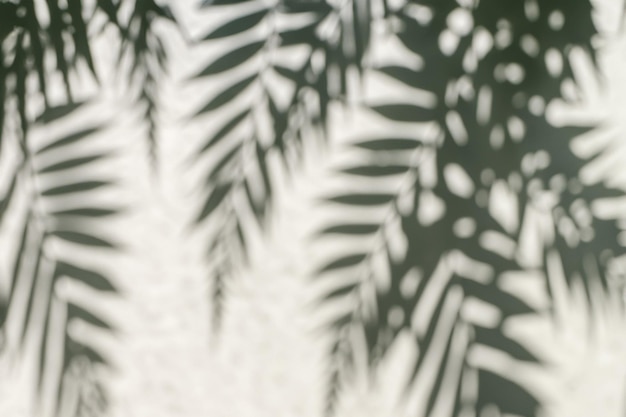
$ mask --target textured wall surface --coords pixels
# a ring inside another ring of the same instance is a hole
[[[121,299],[94,299],[95,305],[120,328],[114,337],[102,336],[87,329],[75,329],[86,338],[101,338],[117,368],[106,375],[112,393],[110,415],[117,417],[153,416],[158,417],[321,417],[323,406],[326,333],[315,328],[324,312],[315,310],[312,270],[330,249],[310,237],[328,213],[318,206],[320,191],[341,183],[331,172],[336,159],[346,158],[342,144],[355,132],[376,128],[376,121],[356,111],[335,110],[330,148],[313,151],[292,180],[279,186],[275,220],[268,235],[258,237],[250,266],[227,286],[228,301],[221,330],[217,336],[211,331],[210,280],[205,268],[206,233],[186,227],[197,211],[199,173],[187,162],[198,142],[216,122],[211,118],[189,121],[188,115],[200,104],[202,93],[218,85],[191,83],[186,80],[213,52],[207,47],[188,47],[176,33],[168,37],[171,65],[169,77],[163,84],[160,119],[162,126],[158,155],[160,163],[158,176],[150,177],[140,117],[123,98],[122,87],[112,79],[99,101],[88,110],[96,117],[115,120],[98,140],[118,152],[112,163],[121,185],[114,198],[131,207],[108,227],[111,236],[119,236],[125,250],[105,261],[123,295]],[[626,314],[611,300],[595,300],[603,306],[602,313],[589,317],[587,300],[576,288],[563,290],[558,305],[559,325],[545,315],[511,324],[510,332],[549,359],[550,368],[517,367],[506,358],[478,351],[475,360],[489,360],[495,369],[517,374],[546,400],[548,417],[624,416],[626,396]],[[597,1],[600,17],[608,31],[601,47],[600,67],[604,77],[598,83],[582,62],[580,72],[584,105],[580,108],[555,110],[556,119],[606,117],[606,136],[619,135],[619,145],[603,164],[614,166],[610,159],[626,156],[626,38],[614,21],[617,1]],[[376,385],[361,374],[343,393],[337,416],[381,417],[410,415],[416,400],[401,401],[402,382],[415,351],[400,339],[382,367]],[[32,366],[28,354],[21,359],[8,355],[0,356],[0,415],[4,417],[32,417]],[[190,34],[195,35],[219,18],[208,12],[198,13],[192,1],[182,0],[173,8]],[[116,64],[103,37],[95,51],[103,68]],[[546,299],[530,278],[519,287],[540,304]],[[3,230],[1,257],[11,250],[11,225]],[[626,167],[620,163],[621,170],[602,173],[626,184]],[[71,286],[63,290],[88,300],[92,294]],[[602,137],[589,139],[589,143],[601,143]]]

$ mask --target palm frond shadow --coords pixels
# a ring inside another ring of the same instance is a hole
[[[116,207],[89,203],[93,196],[115,184],[112,180],[94,175],[93,167],[104,162],[110,155],[103,151],[90,151],[90,138],[101,129],[97,125],[73,129],[51,139],[43,145],[36,145],[26,137],[25,147],[27,151],[13,176],[14,181],[4,196],[4,207],[10,208],[19,203],[18,194],[26,192],[25,213],[20,220],[21,230],[11,272],[11,280],[6,305],[7,315],[2,323],[7,345],[21,354],[29,343],[37,343],[36,391],[39,405],[54,403],[55,415],[67,415],[65,399],[77,394],[79,404],[70,407],[90,407],[102,413],[107,405],[106,387],[95,376],[98,368],[111,366],[110,362],[98,347],[72,335],[71,326],[77,321],[112,335],[115,327],[80,300],[68,299],[60,288],[70,282],[78,283],[102,294],[117,294],[118,290],[107,275],[85,262],[86,253],[117,250],[118,244],[101,232],[101,223],[120,211]],[[32,134],[46,126],[52,126],[80,111],[84,103],[73,103],[59,107],[50,107],[30,126]],[[81,390],[92,390],[93,396],[89,398],[71,391],[72,381],[82,381]],[[45,398],[44,393],[54,391],[54,398]]]
[[[146,103],[150,149],[154,149],[156,122],[156,79],[165,67],[167,58],[160,37],[154,30],[157,21],[174,21],[168,8],[149,0],[137,0],[127,22],[121,18],[120,0],[106,0],[89,3],[80,1],[66,2],[47,1],[35,6],[34,2],[0,3],[2,59],[0,63],[0,151],[11,144],[6,142],[16,139],[20,161],[15,167],[0,204],[2,219],[6,212],[21,208],[21,231],[18,237],[7,295],[2,297],[0,315],[2,332],[15,329],[5,335],[4,346],[23,354],[31,334],[38,347],[36,395],[39,407],[52,407],[54,415],[89,415],[104,413],[107,405],[107,390],[100,378],[98,369],[111,366],[110,360],[92,344],[73,337],[71,323],[80,322],[107,334],[114,334],[114,326],[79,300],[66,299],[59,289],[67,280],[97,292],[120,295],[105,273],[87,262],[92,253],[116,252],[120,246],[102,231],[102,225],[121,210],[119,205],[108,205],[92,198],[112,188],[114,181],[100,176],[98,168],[111,157],[110,152],[97,150],[90,141],[105,126],[94,123],[75,123],[75,127],[65,128],[67,121],[79,121],[81,112],[94,95],[76,88],[76,79],[87,78],[97,86],[99,75],[92,49],[98,31],[97,24],[115,28],[121,40],[120,56],[130,56],[131,66],[128,84],[140,81],[143,89],[137,100]],[[34,142],[32,133],[59,125],[51,130],[64,132],[44,145]],[[26,205],[20,203],[25,197]]]
[[[0,71],[0,98],[4,104],[11,97],[15,97],[22,130],[26,132],[28,128],[28,118],[26,114],[28,92],[26,84],[27,75],[32,73],[37,79],[36,92],[43,100],[45,109],[58,99],[51,96],[53,74],[59,75],[62,79],[65,102],[71,102],[78,98],[73,86],[72,76],[89,74],[97,84],[99,78],[92,51],[93,35],[90,29],[104,17],[103,27],[114,27],[122,41],[119,52],[120,57],[129,56],[131,62],[128,84],[130,90],[135,91],[134,84],[141,85],[137,100],[145,105],[145,119],[148,123],[148,140],[150,156],[154,161],[156,144],[157,78],[166,72],[167,57],[161,36],[155,28],[161,20],[175,23],[175,19],[167,6],[162,6],[151,0],[136,0],[127,22],[119,17],[122,3],[118,0],[103,0],[87,6],[82,0],[65,4],[49,1],[45,3],[45,12],[50,17],[47,23],[38,16],[33,2],[0,4],[3,22],[0,42],[7,47],[9,52],[3,59]],[[15,83],[8,80],[15,76]]]
[[[327,413],[332,416],[346,370],[353,362],[353,335],[362,332],[371,366],[375,367],[401,333],[412,333],[420,352],[407,387],[407,395],[418,385],[427,391],[414,415],[453,415],[490,409],[521,416],[535,416],[540,406],[538,398],[511,375],[472,360],[474,351],[486,347],[521,363],[536,364],[542,360],[517,341],[507,337],[503,327],[511,318],[539,311],[521,295],[507,290],[503,282],[507,276],[535,271],[547,277],[559,267],[568,281],[581,278],[587,289],[607,285],[609,261],[624,253],[617,239],[619,232],[615,219],[599,219],[591,210],[594,200],[621,197],[625,192],[602,183],[582,184],[580,172],[593,158],[580,158],[570,150],[570,141],[595,127],[554,127],[545,119],[544,106],[561,96],[561,85],[575,79],[567,57],[574,46],[595,54],[590,42],[595,33],[590,3],[545,5],[534,2],[514,6],[488,1],[462,6],[452,2],[410,2],[399,8],[386,7],[383,22],[406,49],[419,56],[424,65],[418,70],[399,64],[377,66],[372,69],[406,86],[431,92],[438,99],[434,108],[392,98],[390,102],[369,104],[370,110],[397,124],[414,123],[435,122],[440,132],[435,143],[392,136],[360,139],[354,146],[371,151],[370,163],[344,168],[339,172],[365,179],[402,176],[411,185],[390,193],[390,187],[372,185],[370,192],[346,192],[328,197],[327,202],[344,206],[347,219],[324,226],[321,234],[351,236],[375,244],[350,246],[354,251],[337,255],[317,270],[320,275],[345,276],[345,284],[338,284],[323,297],[324,303],[342,299],[354,307],[327,325],[336,342],[331,343]],[[354,223],[360,209],[385,207],[392,212],[375,223]],[[402,155],[422,147],[432,154],[433,164],[410,163],[389,155]]]
[[[167,5],[162,6],[153,0],[136,0],[127,22],[122,25],[121,35],[122,41],[119,53],[120,62],[124,57],[129,57],[131,61],[127,84],[137,95],[136,100],[138,104],[144,107],[142,118],[147,124],[147,142],[148,154],[153,170],[157,172],[158,162],[158,139],[159,81],[162,77],[167,75],[168,65],[168,58],[167,51],[162,34],[158,30],[159,22],[165,22],[176,27],[178,25],[175,17]]]
[[[205,1],[201,7],[227,7],[232,11],[228,20],[209,30],[200,41],[227,45],[222,53],[194,75],[194,79],[214,78],[229,73],[228,85],[222,88],[197,110],[194,117],[203,117],[223,108],[231,109],[218,129],[211,133],[195,155],[195,159],[210,153],[221,155],[207,168],[203,203],[195,221],[196,225],[219,217],[219,225],[206,252],[212,263],[213,293],[212,297],[214,329],[219,328],[224,297],[224,280],[236,273],[238,266],[247,262],[249,247],[245,217],[251,217],[262,230],[269,220],[273,200],[272,155],[276,155],[288,172],[292,172],[301,159],[305,139],[316,132],[323,138],[327,126],[329,105],[334,102],[341,102],[349,92],[349,71],[361,68],[369,36],[369,0],[351,10],[352,3],[336,6],[329,2],[305,2],[289,1],[270,6],[261,1],[239,2]],[[345,48],[346,38],[359,39],[353,49]]]
[[[420,102],[389,94],[384,100],[362,102],[365,111],[393,126],[415,126],[415,135],[383,134],[358,138],[353,146],[368,157],[340,168],[337,174],[370,184],[325,197],[325,203],[345,212],[320,228],[320,240],[344,238],[360,241],[347,252],[331,257],[317,269],[320,281],[332,273],[338,284],[322,297],[321,303],[347,302],[352,308],[326,325],[333,338],[329,353],[327,415],[333,415],[342,387],[354,369],[356,337],[366,346],[368,366],[374,369],[401,334],[411,334],[420,352],[405,391],[408,398],[419,389],[421,398],[414,415],[460,415],[466,411],[534,416],[541,405],[536,395],[513,376],[479,358],[481,350],[496,352],[520,364],[540,364],[543,359],[506,333],[505,326],[511,319],[542,310],[505,284],[530,273],[543,277],[547,294],[556,298],[552,277],[561,273],[567,285],[581,281],[589,295],[596,286],[608,291],[612,278],[610,264],[623,252],[615,219],[598,217],[593,208],[595,201],[623,196],[623,191],[600,181],[584,182],[580,173],[602,155],[580,156],[569,147],[575,137],[592,132],[597,126],[552,126],[545,118],[545,108],[576,81],[568,56],[575,47],[587,52],[594,63],[592,8],[588,1],[519,2],[513,5],[498,0],[344,1],[282,1],[270,6],[263,1],[205,0],[201,7],[228,8],[231,17],[203,35],[201,43],[222,45],[225,51],[196,72],[194,80],[217,80],[227,73],[230,80],[196,110],[195,119],[225,113],[224,122],[199,145],[198,158],[211,154],[215,160],[205,166],[204,195],[194,225],[209,223],[216,228],[207,249],[213,277],[214,329],[219,328],[228,280],[248,258],[251,225],[262,230],[271,218],[275,188],[272,180],[274,157],[291,173],[297,168],[311,138],[327,136],[331,105],[349,102],[372,74],[434,98]],[[67,132],[43,145],[32,143],[36,130],[76,116],[86,104],[79,102],[71,80],[80,72],[99,80],[91,49],[89,28],[97,14],[118,30],[121,41],[120,56],[131,60],[127,82],[144,108],[150,158],[156,165],[158,83],[167,70],[167,52],[154,22],[176,22],[168,8],[152,0],[136,0],[126,17],[120,0],[105,0],[86,7],[84,2],[41,2],[49,16],[49,24],[41,24],[33,2],[0,3],[0,41],[7,52],[0,63],[0,146],[15,137],[22,157],[0,201],[0,219],[19,204],[17,194],[26,195],[8,295],[0,304],[0,323],[7,332],[6,347],[22,352],[30,334],[38,335],[38,393],[42,403],[44,388],[53,391],[56,415],[67,415],[69,408],[78,408],[77,415],[105,412],[106,393],[95,368],[111,365],[103,351],[72,336],[70,323],[78,321],[112,335],[115,326],[79,301],[65,298],[58,288],[61,281],[79,282],[97,292],[114,294],[118,291],[104,272],[80,259],[78,254],[120,249],[98,226],[119,212],[118,207],[88,203],[91,197],[113,187],[113,181],[96,175],[93,167],[110,157],[105,151],[84,151],[102,126],[91,124]],[[408,62],[376,62],[375,51],[389,38],[402,46]],[[72,379],[84,380],[94,396],[71,392]],[[63,97],[52,97],[52,73],[61,78]],[[370,210],[384,213],[360,222],[355,214]],[[421,134],[425,125],[435,127],[435,137]],[[408,64],[409,55],[424,64],[417,68]],[[61,370],[51,369],[54,359],[62,364]],[[38,117],[31,116],[39,99]]]

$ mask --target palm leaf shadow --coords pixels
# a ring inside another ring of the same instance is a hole
[[[4,206],[10,208],[18,204],[18,193],[28,190],[25,215],[19,220],[22,224],[17,249],[14,254],[9,291],[6,302],[7,317],[3,318],[2,329],[9,323],[17,330],[7,340],[22,355],[29,343],[37,343],[36,389],[38,405],[54,403],[54,415],[64,415],[63,400],[69,393],[71,378],[83,378],[99,367],[111,367],[110,361],[94,344],[75,339],[70,330],[72,323],[79,321],[106,333],[115,334],[114,326],[79,300],[66,299],[59,291],[60,282],[69,281],[77,283],[101,294],[120,294],[107,275],[84,261],[75,251],[116,251],[119,245],[100,231],[102,223],[119,212],[119,207],[90,203],[91,198],[114,184],[111,180],[94,176],[92,168],[110,157],[105,151],[91,151],[91,137],[102,129],[95,125],[70,131],[37,148],[26,138],[26,148],[29,152],[23,155],[23,162],[17,165],[13,183],[4,196]],[[36,130],[68,118],[81,111],[85,103],[72,103],[58,107],[51,107],[38,118],[31,127]],[[79,407],[93,407],[103,413],[107,403],[107,391],[101,380],[94,379],[89,382],[91,388],[84,384],[81,389],[92,389],[96,395],[89,400],[78,394]],[[44,396],[45,389],[52,389],[56,397],[50,399]]]
[[[214,330],[220,327],[227,278],[248,262],[250,221],[262,230],[267,225],[273,204],[272,155],[276,155],[289,174],[298,164],[305,146],[303,141],[312,139],[312,135],[324,137],[328,119],[328,109],[332,102],[343,101],[348,91],[347,73],[352,69],[360,69],[369,35],[361,32],[370,28],[362,19],[346,21],[343,17],[348,6],[333,6],[329,1],[305,2],[289,1],[270,6],[261,1],[243,2],[204,1],[202,7],[228,8],[232,12],[227,20],[212,28],[201,38],[202,42],[225,45],[223,52],[195,74],[192,79],[211,79],[229,75],[228,81],[195,112],[194,117],[205,117],[223,109],[229,109],[221,126],[207,136],[206,141],[193,156],[195,162],[210,154],[219,155],[214,163],[207,167],[203,203],[194,223],[219,222],[206,253],[212,265],[213,293],[212,297]],[[356,50],[345,50],[343,38],[348,36],[361,40]],[[330,85],[330,76],[338,76],[337,86]],[[305,56],[294,61],[298,53]]]
[[[369,247],[355,244],[350,253],[334,256],[317,270],[322,277],[330,272],[346,278],[322,298],[325,304],[341,298],[354,307],[327,325],[335,340],[330,347],[327,415],[334,412],[343,381],[340,370],[352,367],[355,345],[351,335],[362,331],[371,367],[380,361],[400,334],[411,333],[420,352],[407,387],[407,395],[420,384],[428,390],[415,415],[430,415],[444,408],[446,415],[456,415],[464,410],[479,412],[490,408],[520,416],[534,416],[541,404],[534,393],[507,374],[471,360],[471,352],[484,345],[520,363],[539,364],[542,360],[518,342],[506,336],[503,327],[513,317],[537,312],[522,296],[508,292],[502,284],[505,275],[539,270],[546,277],[551,273],[547,259],[555,251],[560,254],[560,264],[568,280],[582,277],[589,290],[598,282],[605,287],[610,278],[605,271],[610,260],[624,252],[617,240],[619,229],[614,220],[598,219],[589,209],[595,199],[621,196],[624,192],[599,183],[584,186],[579,179],[580,172],[591,160],[577,157],[569,148],[570,140],[594,128],[552,127],[529,101],[547,103],[560,97],[561,82],[574,78],[569,63],[561,56],[561,66],[556,68],[548,57],[568,51],[575,45],[595,54],[590,42],[595,32],[589,2],[574,7],[565,4],[513,6],[489,1],[460,7],[456,2],[410,2],[399,8],[386,7],[383,20],[405,49],[419,56],[424,65],[418,70],[402,64],[383,64],[372,70],[408,87],[431,92],[437,99],[436,107],[420,106],[397,97],[383,104],[373,103],[367,106],[393,124],[417,123],[435,121],[440,131],[434,145],[425,138],[370,137],[356,141],[356,147],[370,151],[369,163],[340,169],[341,173],[363,178],[400,176],[410,185],[393,194],[388,186],[370,186],[370,192],[351,192],[330,196],[327,201],[345,206],[346,221],[323,226],[323,235],[358,236],[360,241],[377,242]],[[542,210],[552,222],[534,244],[542,253],[537,260],[523,252],[529,233],[538,233],[530,211]],[[389,156],[420,151],[420,139],[435,161],[425,168],[414,157],[409,164]],[[367,207],[388,207],[378,223],[353,223],[357,213]],[[516,216],[513,222],[496,213],[490,195],[509,200],[508,210]],[[493,313],[486,323],[467,313],[474,302]],[[543,209],[539,200],[546,192],[558,199],[554,208]],[[387,236],[400,235],[407,244],[398,251]],[[472,398],[464,394],[464,384],[477,384],[478,390]],[[423,215],[432,204],[443,206],[434,217]],[[399,200],[412,200],[410,212],[400,207]],[[428,369],[435,359],[438,364],[434,375]],[[384,273],[372,266],[376,263],[385,265]],[[528,158],[536,158],[537,164],[529,168]],[[587,220],[574,220],[576,210]],[[448,274],[437,272],[445,264]],[[589,260],[598,267],[589,271]]]

